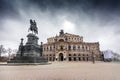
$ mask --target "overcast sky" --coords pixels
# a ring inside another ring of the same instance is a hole
[[[28,29],[30,26],[29,20],[32,19],[36,21],[37,22],[37,26],[39,30],[39,35],[38,33],[39,41],[39,45],[42,40],[45,44],[47,40],[47,38],[55,36],[59,34],[60,29],[64,29],[64,32],[75,34],[82,36],[83,36],[85,42],[99,42],[100,44],[100,49],[103,50],[111,49],[115,52],[120,53],[120,43],[119,45],[120,39],[120,0],[0,0],[0,44],[4,45],[7,49],[9,47],[14,49],[18,49],[19,44],[21,38],[24,38],[24,44],[25,44],[27,39],[26,35],[28,34]]]

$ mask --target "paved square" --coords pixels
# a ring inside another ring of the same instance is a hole
[[[0,66],[0,80],[120,80],[120,64],[118,63],[110,63],[98,62],[94,64],[91,63],[93,62],[53,62],[52,64],[48,65],[30,65],[14,66]]]

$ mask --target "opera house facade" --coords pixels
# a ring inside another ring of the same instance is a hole
[[[47,43],[43,44],[43,54],[45,58],[49,61],[91,61],[93,56],[95,59],[95,60],[99,61],[102,60],[102,52],[100,50],[99,46],[99,42],[91,42],[93,43],[85,42],[83,41],[83,37],[78,35],[68,33],[64,33],[64,32],[62,29],[59,33],[59,35],[54,37],[51,37],[47,39]]]

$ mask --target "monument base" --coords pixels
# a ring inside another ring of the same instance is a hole
[[[35,64],[36,63],[47,63],[47,61],[44,57],[40,56],[42,57],[32,57],[28,56],[30,57],[26,56],[16,57],[18,56],[15,57],[9,61],[7,62],[10,63],[27,63],[27,64],[31,63]]]

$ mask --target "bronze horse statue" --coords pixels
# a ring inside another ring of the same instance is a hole
[[[29,28],[28,32],[29,30],[33,32],[32,33],[38,34],[38,30],[37,25],[35,21],[36,20],[32,21],[32,19],[30,19],[30,28]]]

